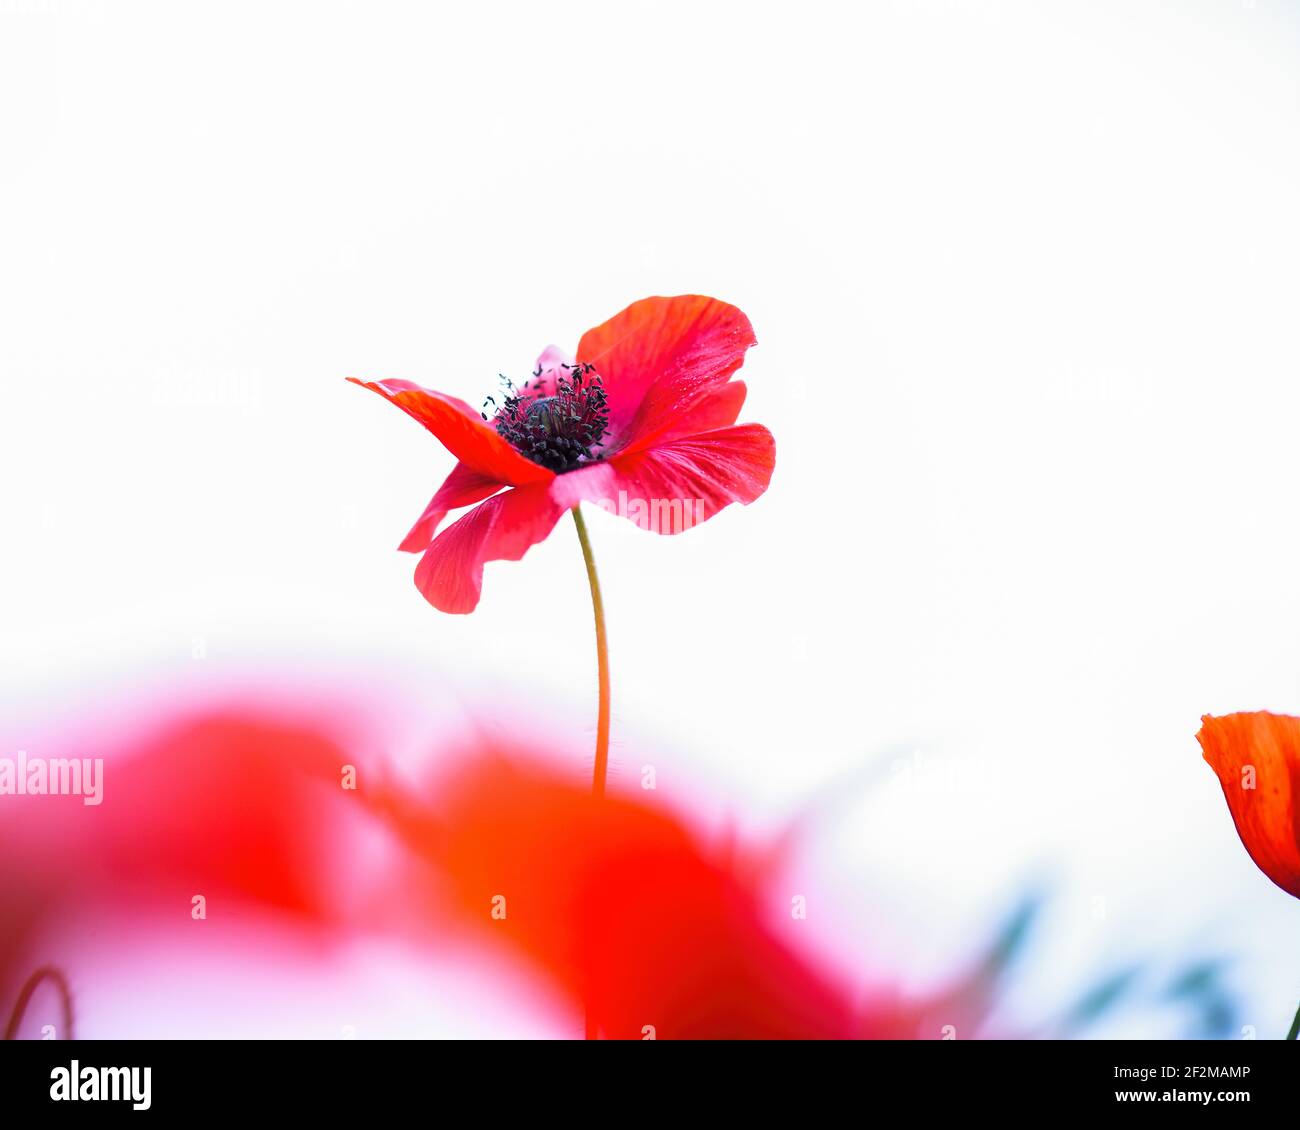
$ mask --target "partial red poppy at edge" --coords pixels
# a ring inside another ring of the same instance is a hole
[[[1231,714],[1221,717],[1204,716],[1198,736],[1205,759],[1217,774],[1239,835],[1251,858],[1270,880],[1290,894],[1300,899],[1300,829],[1296,817],[1296,801],[1300,794],[1300,718],[1263,712]]]

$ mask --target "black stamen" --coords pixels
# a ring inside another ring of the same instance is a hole
[[[596,451],[608,428],[609,407],[602,380],[589,364],[561,365],[566,374],[556,375],[554,392],[544,395],[541,367],[533,374],[537,387],[532,391],[527,381],[521,393],[505,376],[500,377],[508,392],[499,407],[493,398],[488,398],[496,408],[494,424],[498,433],[528,458],[558,473],[575,469],[600,457]]]

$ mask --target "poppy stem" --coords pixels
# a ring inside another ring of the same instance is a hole
[[[598,801],[604,798],[608,760],[611,700],[607,639],[602,596],[593,554],[587,529],[579,507],[575,506],[572,511],[584,557],[592,599],[596,638],[598,671],[599,698],[595,757],[593,774],[592,795]],[[586,1009],[585,1024],[585,1040],[599,1040],[599,1023],[589,1002]]]
[[[56,988],[60,997],[62,1031],[55,1033],[62,1039],[71,1040],[73,1036],[72,999],[67,980],[58,968],[44,965],[33,972],[20,991],[3,1037],[6,1041],[16,1039],[17,1033],[33,994],[42,981],[49,980]]]
[[[590,587],[595,625],[598,671],[599,695],[596,744],[592,791],[594,798],[604,798],[608,760],[611,700],[607,639],[602,596],[587,528],[579,507],[575,506],[572,511],[582,549]]]
[[[1300,1034],[1300,1009],[1299,1007],[1292,1023],[1286,1039],[1292,1041],[1296,1040]]]

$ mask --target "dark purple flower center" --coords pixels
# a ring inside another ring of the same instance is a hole
[[[541,368],[520,390],[503,376],[507,395],[498,407],[494,398],[487,398],[496,408],[492,422],[498,433],[527,458],[560,474],[599,458],[597,450],[608,428],[609,410],[602,380],[590,365],[562,365],[552,381],[543,379]]]

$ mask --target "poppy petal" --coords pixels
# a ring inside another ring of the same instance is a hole
[[[569,374],[566,372],[574,366],[574,360],[572,356],[555,345],[550,345],[539,355],[532,374],[527,382],[535,396],[554,396],[558,379]]]
[[[745,352],[756,340],[748,318],[738,308],[706,296],[690,295],[667,298],[656,297],[640,300],[600,326],[588,331],[579,342],[577,361],[593,365],[603,379],[610,407],[609,437],[603,447],[607,453],[644,448],[707,393],[727,381],[742,364]]]
[[[655,440],[656,447],[672,439],[683,438],[726,428],[734,424],[744,404],[747,394],[747,387],[744,382],[738,380],[727,383],[706,394],[695,405],[684,412],[664,431]]]
[[[643,1039],[651,1022],[660,1038],[850,1038],[865,1028],[875,1035],[901,1035],[883,1015],[861,1016],[854,991],[820,961],[770,927],[771,878],[748,867],[745,847],[716,848],[689,820],[632,796],[597,799],[573,777],[517,756],[506,761],[498,747],[437,780],[437,807],[414,808],[415,820],[400,828],[408,843],[435,861],[462,922],[482,930],[487,916],[479,909],[503,889],[522,912],[492,923],[483,940],[527,956],[558,990],[591,1011],[607,1039]],[[420,826],[439,829],[434,837]]]
[[[1239,835],[1251,858],[1270,880],[1292,895],[1300,898],[1300,827],[1296,819],[1296,808],[1300,801],[1300,718],[1261,712],[1233,714],[1217,718],[1204,715],[1198,737],[1205,759],[1217,774]]]
[[[550,487],[550,497],[560,508],[570,508],[585,500],[634,520],[640,527],[664,534],[678,533],[707,519],[734,501],[747,505],[766,491],[775,464],[775,444],[770,432],[760,424],[745,424],[670,441],[647,451],[621,453],[609,460],[557,477]]]
[[[484,563],[495,560],[520,560],[531,546],[548,536],[564,509],[549,497],[547,483],[541,483],[508,490],[479,504],[433,539],[416,569],[415,583],[430,604],[447,613],[470,613],[476,607],[480,597]]]
[[[501,490],[504,485],[493,477],[484,475],[462,462],[458,462],[434,496],[419,519],[398,547],[400,551],[418,553],[427,549],[441,522],[451,510],[477,503]]]
[[[391,380],[370,382],[348,377],[351,382],[374,391],[400,408],[434,434],[454,456],[484,476],[495,478],[504,485],[518,485],[549,480],[554,473],[521,455],[467,404],[459,399],[425,389],[409,381]]]

